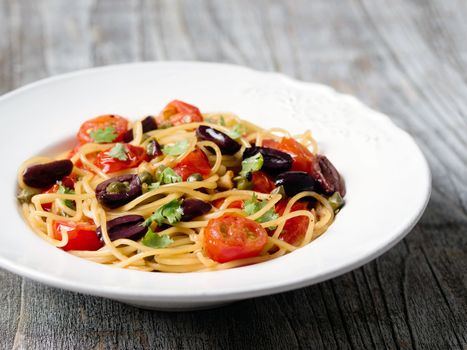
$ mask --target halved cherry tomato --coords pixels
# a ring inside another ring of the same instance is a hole
[[[252,178],[253,190],[258,192],[265,193],[269,193],[275,188],[275,184],[274,183],[264,172],[260,171],[257,171],[252,173]]]
[[[124,146],[128,151],[126,152],[127,160],[120,160],[111,156],[109,153],[111,149],[104,151],[98,153],[96,158],[94,162],[104,173],[111,173],[126,169],[137,167],[140,163],[148,159],[148,157],[144,148],[128,144],[124,144]]]
[[[54,238],[58,240],[62,239],[62,229],[68,233],[68,242],[62,249],[66,251],[71,250],[87,250],[94,251],[99,249],[103,246],[103,242],[99,239],[96,233],[96,227],[90,223],[82,222],[77,223],[72,221],[59,220],[53,222]]]
[[[244,201],[238,200],[239,201],[234,201],[229,204],[228,207],[229,208],[234,208],[243,209],[244,205]],[[225,198],[220,198],[218,199],[213,201],[212,204],[214,207],[219,208],[220,208],[225,201]]]
[[[298,216],[287,220],[281,233],[279,238],[290,244],[294,245],[300,242],[304,237],[306,233],[309,223],[309,219],[304,216]],[[286,206],[288,202],[288,200],[283,199],[276,204],[275,210],[279,215],[283,215]],[[307,210],[307,203],[301,202],[295,202],[291,208],[291,212],[301,210]]]
[[[293,138],[284,137],[279,144],[278,142],[271,140],[263,140],[263,146],[283,151],[291,155],[293,159],[293,162],[291,170],[296,171],[301,171],[310,172],[312,167],[313,159],[313,154],[304,146]]]
[[[203,121],[202,114],[198,108],[182,101],[177,100],[173,100],[168,104],[156,118],[156,120],[158,127],[165,126],[175,126],[195,122],[199,122]]]
[[[258,256],[267,242],[267,232],[261,225],[254,221],[246,218],[238,214],[231,213],[227,213],[222,216],[209,221],[204,231],[204,239],[206,254],[212,259],[218,262],[222,263],[238,259]]]
[[[191,174],[197,173],[202,174],[203,178],[207,176],[211,173],[211,166],[208,159],[206,155],[203,151],[199,149],[195,149],[186,156],[173,168],[176,173],[181,176],[184,182]]]
[[[87,121],[82,124],[77,135],[78,141],[82,144],[93,142],[98,142],[91,137],[91,132],[100,130],[104,130],[109,127],[113,128],[113,132],[115,135],[115,137],[107,142],[117,142],[122,140],[124,135],[128,128],[128,123],[127,119],[117,115],[102,115],[95,118],[91,119]],[[100,142],[103,143],[108,143],[106,142]]]
[[[74,185],[76,181],[77,177],[76,174],[72,174],[68,176],[63,177],[61,181],[63,185],[64,186],[70,189],[74,189]],[[51,193],[57,193],[59,189],[59,184],[54,184],[54,185],[45,191],[41,192],[46,194]],[[44,211],[50,212],[52,208],[52,202],[47,202],[49,203],[42,203],[41,205]]]

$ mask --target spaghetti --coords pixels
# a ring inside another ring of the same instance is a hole
[[[122,268],[146,271],[175,272],[212,271],[262,262],[282,256],[308,244],[325,232],[344,203],[345,188],[343,179],[325,156],[319,154],[316,142],[309,131],[293,136],[283,129],[263,129],[230,113],[202,113],[194,106],[175,100],[168,104],[159,115],[134,122],[131,127],[126,119],[118,116],[101,116],[85,122],[78,133],[79,144],[75,149],[52,158],[35,156],[23,163],[18,172],[19,199],[24,217],[34,232],[51,244],[76,256],[95,262]]]

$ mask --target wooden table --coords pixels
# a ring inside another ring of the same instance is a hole
[[[413,135],[429,160],[433,175],[433,194],[425,214],[407,238],[381,257],[359,269],[327,282],[292,292],[240,302],[224,308],[200,312],[168,313],[145,311],[104,299],[53,289],[0,270],[0,348],[35,349],[143,348],[194,349],[292,348],[365,349],[462,349],[467,347],[467,248],[467,2],[463,0],[321,0],[255,1],[251,0],[123,1],[0,0],[0,92],[5,92],[37,79],[86,67],[142,60],[195,60],[236,63],[262,70],[279,71],[303,80],[321,82],[357,96],[369,105],[390,115],[395,123]]]

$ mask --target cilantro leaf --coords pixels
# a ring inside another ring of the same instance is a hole
[[[177,156],[183,154],[188,148],[189,144],[188,140],[184,139],[180,141],[179,141],[172,145],[166,145],[163,147],[162,152],[166,155]]]
[[[246,128],[244,125],[240,124],[236,124],[233,128],[227,135],[233,139],[238,139],[246,132]]]
[[[265,206],[267,205],[267,201],[258,201],[257,196],[258,195],[254,194],[250,200],[244,201],[244,209],[245,213],[249,216],[254,214],[259,211]],[[262,216],[255,220],[259,223],[263,223],[271,221],[277,219],[279,216],[275,211],[274,207],[273,207],[267,211]]]
[[[168,184],[182,182],[182,178],[172,169],[168,167],[167,167],[159,174],[156,175],[157,179],[160,184]]]
[[[156,248],[164,248],[174,242],[168,235],[164,234],[165,235],[160,235],[152,231],[153,230],[149,227],[147,232],[145,235],[142,240],[142,244],[149,247]]]
[[[181,206],[182,200],[175,199],[170,202],[162,206],[155,211],[143,224],[148,227],[155,221],[159,226],[163,224],[168,224],[172,225],[180,221],[183,214],[183,210]]]
[[[258,171],[262,168],[264,161],[262,154],[258,152],[258,153],[254,155],[251,157],[247,158],[242,161],[242,169],[239,174],[244,177],[250,172]]]
[[[109,155],[110,157],[123,161],[129,160],[128,159],[128,154],[127,156],[128,149],[121,143],[117,143],[111,150],[110,148]]]
[[[65,186],[60,182],[59,183],[59,187],[57,192],[60,194],[75,194],[74,190],[71,189]],[[72,209],[76,209],[76,206],[74,201],[66,199],[67,200],[63,200],[63,202],[68,208]]]
[[[89,136],[97,143],[109,143],[114,141],[117,137],[116,129],[113,126],[109,126],[104,128],[100,128],[90,131]]]

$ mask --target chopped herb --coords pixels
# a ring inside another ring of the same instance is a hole
[[[184,139],[172,145],[168,145],[164,146],[162,150],[165,155],[177,156],[183,154],[188,148],[189,144],[188,140]]]
[[[116,129],[111,126],[107,126],[109,127],[101,128],[90,131],[89,136],[97,143],[109,143],[114,141],[117,137]]]
[[[170,202],[162,206],[155,211],[149,218],[145,220],[144,225],[148,227],[155,221],[159,226],[163,224],[168,224],[172,225],[180,221],[183,214],[183,210],[181,206],[182,200],[175,199]]]
[[[244,125],[240,124],[236,124],[233,128],[228,134],[232,139],[238,139],[246,132],[246,128]]]
[[[221,114],[219,123],[221,126],[225,126],[226,124],[225,119],[223,115],[222,116]]]
[[[245,213],[249,216],[254,214],[259,211],[267,205],[267,201],[258,201],[257,196],[258,195],[254,194],[250,200],[244,201],[244,209]],[[270,209],[255,221],[262,223],[268,222],[276,219],[280,216],[275,212],[274,206]]]
[[[127,156],[128,149],[121,143],[117,143],[111,150],[110,148],[109,155],[110,157],[123,161],[129,160],[128,159],[128,154]]]
[[[172,169],[168,167],[165,167],[160,173],[156,173],[156,177],[157,181],[161,184],[168,184],[182,182],[182,178]]]
[[[74,190],[71,189],[65,186],[60,182],[59,183],[59,187],[57,192],[60,194],[75,194]],[[68,208],[73,209],[75,210],[76,208],[75,202],[71,200],[65,199],[67,200],[63,200],[63,202]]]
[[[262,168],[264,161],[263,157],[260,152],[251,157],[247,158],[242,161],[242,169],[239,174],[244,177],[249,173],[252,172],[260,170]]]
[[[164,248],[174,242],[168,235],[164,234],[165,235],[160,235],[152,231],[153,230],[149,227],[148,226],[148,230],[142,240],[143,245],[154,248]]]

